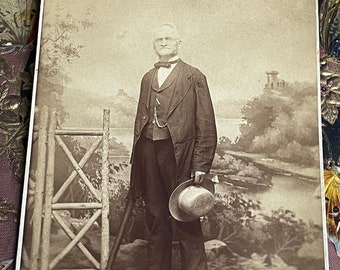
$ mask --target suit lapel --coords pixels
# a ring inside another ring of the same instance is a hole
[[[141,99],[142,103],[146,106],[146,109],[149,109],[150,99],[151,92],[150,92],[152,85],[153,79],[156,73],[156,69],[155,68],[151,70],[150,70],[148,74],[146,76],[144,81],[144,85],[142,87],[142,93]]]
[[[178,64],[178,69],[179,67],[178,73],[178,77],[176,83],[175,92],[171,102],[169,111],[168,116],[169,117],[174,110],[178,105],[184,97],[189,89],[191,84],[191,80],[192,74],[191,70],[187,67],[190,67],[182,61],[180,60]]]
[[[176,67],[178,68],[177,72],[178,76],[177,80],[169,80],[176,83],[175,92],[170,105],[168,115],[169,117],[171,114],[181,101],[184,97],[189,89],[191,84],[192,72],[189,65],[180,60]],[[142,88],[142,92],[141,101],[145,105],[146,109],[149,109],[151,90],[153,86],[152,83],[156,74],[157,69],[153,68],[145,77],[144,84]],[[165,83],[164,81],[162,88]]]

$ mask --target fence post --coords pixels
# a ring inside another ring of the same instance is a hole
[[[109,177],[109,136],[110,114],[110,110],[104,108],[103,115],[103,140],[102,163],[102,219],[101,252],[101,270],[106,270],[106,265],[108,261],[109,251],[109,195],[108,191]]]
[[[51,225],[52,205],[53,193],[54,179],[55,157],[55,131],[56,129],[57,115],[55,107],[52,111],[50,118],[50,124],[48,134],[48,139],[47,164],[46,173],[45,196],[44,215],[42,233],[41,256],[41,270],[49,270],[50,239]]]
[[[37,167],[36,180],[34,208],[33,212],[32,235],[32,239],[30,255],[30,270],[38,270],[38,260],[41,234],[42,214],[43,203],[44,189],[45,178],[46,160],[46,142],[47,136],[48,114],[48,106],[42,106],[39,119],[39,133],[38,148]]]

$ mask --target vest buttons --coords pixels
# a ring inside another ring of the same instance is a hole
[[[142,116],[144,117],[141,119],[146,120],[146,116]]]

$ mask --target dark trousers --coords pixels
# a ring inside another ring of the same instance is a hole
[[[168,208],[169,197],[176,186],[176,164],[173,146],[171,140],[154,141],[143,138],[139,141],[138,149],[138,158],[142,165],[145,177],[145,190],[146,218],[148,227],[150,231],[149,248],[150,270],[171,270],[171,257],[173,233],[179,242],[181,258],[182,270],[206,270],[207,268],[203,236],[199,219],[192,222],[180,222],[173,219],[170,214]]]

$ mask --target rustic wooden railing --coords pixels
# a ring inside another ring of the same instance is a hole
[[[50,113],[46,106],[41,108],[38,134],[37,167],[36,182],[34,198],[34,205],[32,229],[32,236],[29,260],[29,269],[34,270],[42,270],[55,269],[59,262],[76,246],[79,248],[94,268],[88,269],[105,269],[108,260],[109,250],[109,196],[108,192],[109,172],[109,136],[110,110],[104,110],[103,115],[103,128],[99,130],[95,129],[84,130],[78,129],[57,129],[57,114],[55,110]],[[64,193],[78,175],[97,201],[92,203],[84,202],[72,202],[68,203],[59,201]],[[58,190],[54,193],[55,159],[55,151],[56,143],[61,147],[73,167],[73,171]],[[85,164],[101,144],[102,146],[102,182],[100,191],[93,186],[83,170]],[[99,137],[91,146],[78,163],[72,153],[63,141],[64,135],[73,136],[95,136]],[[101,215],[101,257],[99,262],[81,242],[81,240],[95,222]],[[94,213],[87,221],[76,235],[58,212],[59,210],[93,209]],[[52,218],[58,223],[70,239],[70,241],[59,254],[50,260],[50,246],[51,226]]]

